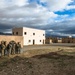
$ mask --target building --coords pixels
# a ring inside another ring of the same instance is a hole
[[[15,43],[20,42],[22,48],[23,46],[23,37],[22,36],[18,36],[8,35],[0,35],[0,43],[1,45],[1,41],[6,41],[6,45],[7,44],[12,41],[13,41],[17,42]]]
[[[66,38],[62,38],[62,43],[75,43],[75,38],[71,37],[64,37]]]
[[[57,42],[60,43],[62,43],[62,38],[57,38]]]
[[[75,38],[74,38],[70,36],[70,37],[56,38],[58,37],[50,37],[46,38],[46,44],[55,43],[75,43]]]
[[[55,37],[50,37],[46,38],[45,42],[46,40],[46,44],[55,43],[57,43],[57,38]]]
[[[45,44],[56,43],[62,43],[62,38],[52,37],[48,37],[49,38],[46,38],[45,42],[47,43]]]
[[[23,45],[40,45],[45,44],[45,31],[43,30],[36,29],[32,28],[22,27],[18,28],[13,28],[12,30],[12,34],[18,36],[23,36],[24,40],[23,38]]]
[[[45,43],[48,44],[53,43],[52,39],[53,38],[49,37],[45,39]]]

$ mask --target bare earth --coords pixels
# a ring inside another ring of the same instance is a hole
[[[74,45],[70,45],[70,47],[66,45],[67,46],[60,45],[62,46],[54,45],[47,45],[43,46],[27,46],[23,48],[24,50],[24,52],[23,53],[18,55],[14,55],[9,57],[5,56],[7,57],[1,57],[0,60],[0,75],[75,75],[75,49]]]

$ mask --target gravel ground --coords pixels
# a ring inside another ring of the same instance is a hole
[[[24,52],[21,54],[16,56],[16,55],[10,58],[11,57],[1,57],[0,60],[0,75],[75,75],[75,47],[70,47],[68,46],[64,47],[66,46],[62,46],[54,45],[56,46],[52,45],[53,46],[49,45],[42,45],[44,46],[40,45],[42,46],[26,46],[22,49],[26,52]],[[69,46],[73,46],[75,45],[71,45]]]
[[[65,48],[71,48],[75,47],[75,44],[73,43],[52,43],[54,44],[50,44],[40,45],[36,45],[24,46],[23,51],[30,50],[37,50],[40,49],[38,50],[43,49],[51,49],[52,47],[52,49]]]
[[[66,55],[61,55],[55,52],[50,52],[52,53],[45,54],[34,56],[30,58],[26,58],[20,57],[17,56],[7,61],[6,61],[1,64],[0,65],[0,75],[75,75],[75,57]]]

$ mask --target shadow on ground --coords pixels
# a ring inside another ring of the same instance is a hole
[[[32,57],[35,58],[39,58],[39,59],[43,58],[56,59],[73,59],[74,57],[75,56],[63,55],[59,54],[56,52],[51,52],[47,54],[37,55]]]

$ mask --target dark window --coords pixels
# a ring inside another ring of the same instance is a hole
[[[43,36],[45,35],[44,33]]]
[[[40,41],[41,43],[41,40]]]
[[[43,39],[43,43],[44,45],[44,41]]]
[[[28,32],[24,32],[25,36],[27,33]]]
[[[35,35],[35,33],[32,34]]]
[[[28,41],[31,42],[31,40]]]
[[[14,36],[14,31],[13,34]]]
[[[16,32],[16,35],[18,35],[18,32]]]

